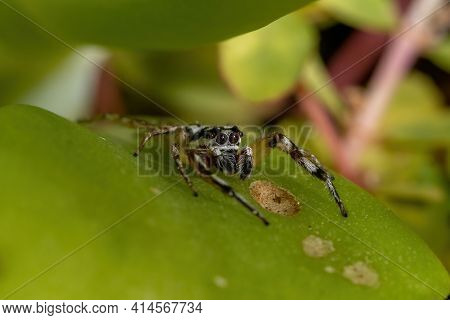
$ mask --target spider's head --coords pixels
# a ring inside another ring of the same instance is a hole
[[[225,127],[211,127],[206,129],[204,134],[204,138],[208,146],[217,148],[225,150],[237,150],[241,142],[241,137],[243,136],[243,132],[239,130],[238,126],[227,126]]]

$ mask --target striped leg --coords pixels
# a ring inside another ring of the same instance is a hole
[[[238,163],[237,161],[238,172],[240,175],[240,179],[244,180],[251,174],[253,167],[253,153],[251,148],[250,147],[246,147],[239,151],[238,156]]]
[[[262,221],[264,225],[268,226],[270,224],[269,223],[263,215],[251,204],[241,195],[239,193],[235,192],[233,188],[225,181],[214,175],[210,175],[212,176],[207,177],[210,181],[221,189],[221,191],[228,195],[236,200],[245,207],[256,217]]]
[[[177,169],[189,187],[193,193],[193,195],[197,197],[198,195],[197,191],[194,188],[192,182],[189,177],[186,173],[182,162],[180,158],[180,154],[179,147],[176,143],[171,146],[171,154],[176,164],[177,168]]]
[[[327,188],[338,206],[343,217],[347,217],[348,214],[340,197],[333,183],[334,177],[325,170],[315,156],[303,149],[299,148],[289,139],[284,135],[280,133],[275,133],[266,138],[267,144],[270,148],[277,148],[289,154],[293,160],[304,168],[309,173],[322,181],[324,181]]]
[[[201,177],[210,182],[219,188],[223,192],[236,200],[248,210],[256,217],[261,220],[264,225],[268,226],[269,224],[268,220],[249,202],[241,195],[234,190],[227,182],[212,174],[208,167],[199,155],[194,153],[195,154],[191,154],[191,160],[193,163],[194,167]]]

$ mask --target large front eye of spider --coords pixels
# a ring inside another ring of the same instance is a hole
[[[216,131],[212,130],[208,130],[210,131],[206,131],[205,136],[206,139],[213,139],[215,138],[217,134]]]
[[[228,138],[228,136],[224,133],[219,133],[216,139],[216,142],[221,145],[225,144],[227,142]]]
[[[240,138],[240,134],[236,132],[234,132],[230,134],[229,138],[229,142],[232,144],[236,144],[238,143]]]

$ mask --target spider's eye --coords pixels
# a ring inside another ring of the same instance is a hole
[[[213,130],[208,130],[210,131],[206,131],[205,135],[203,136],[207,139],[213,139],[215,138],[217,133]]]
[[[216,139],[216,142],[220,144],[221,145],[225,144],[226,143],[228,139],[227,135],[223,133],[219,133]]]
[[[237,144],[239,141],[240,136],[239,133],[235,132],[234,132],[230,134],[229,138],[229,142],[232,144]]]

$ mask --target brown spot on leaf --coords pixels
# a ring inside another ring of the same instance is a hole
[[[344,267],[343,276],[348,279],[353,283],[358,285],[362,285],[372,287],[377,287],[379,284],[379,277],[377,272],[371,268],[365,263],[361,261],[358,261],[353,264]]]
[[[227,279],[219,275],[218,275],[214,277],[213,281],[216,286],[220,288],[226,288],[228,286],[228,282]]]
[[[317,236],[313,235],[309,235],[302,241],[303,249],[306,254],[311,257],[318,258],[324,257],[331,253],[331,252],[335,251],[332,240],[325,240]]]
[[[298,213],[300,206],[299,202],[292,193],[287,190],[276,185],[269,181],[258,180],[251,183],[249,188],[251,196],[265,209],[271,212],[284,216],[292,216]]]
[[[325,266],[324,271],[328,273],[335,273],[336,271],[334,267],[332,266]]]
[[[158,195],[161,193],[160,189],[159,189],[155,187],[150,187],[150,191],[155,194]]]

